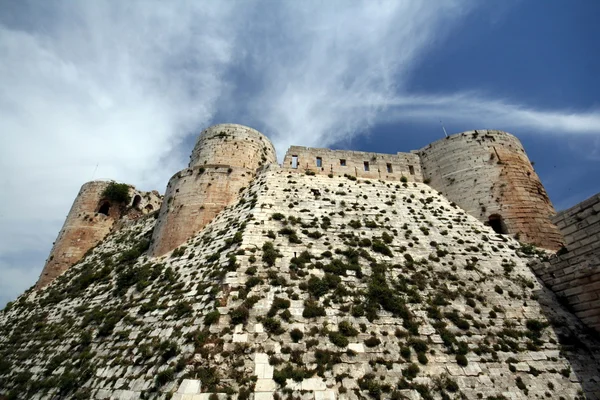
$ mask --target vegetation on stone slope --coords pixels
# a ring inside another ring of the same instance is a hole
[[[150,260],[144,255],[155,219],[146,218],[113,235],[39,295],[24,295],[4,310],[0,324],[0,385],[9,397],[43,392],[78,398],[107,395],[119,389],[145,397],[163,397],[174,391],[185,376],[202,380],[202,391],[235,394],[246,399],[270,378],[256,376],[255,354],[265,354],[274,370],[272,377],[281,395],[301,396],[299,382],[318,377],[343,396],[447,398],[502,398],[502,393],[515,392],[525,396],[578,396],[576,386],[568,380],[573,375],[563,354],[590,350],[590,344],[565,323],[560,311],[550,316],[557,327],[551,330],[535,299],[542,291],[524,262],[536,252],[495,234],[424,186],[273,173],[258,178],[238,204],[224,211],[198,235],[166,257]]]

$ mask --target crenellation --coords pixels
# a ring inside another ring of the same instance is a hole
[[[282,167],[287,170],[303,173],[310,171],[325,175],[349,175],[360,178],[399,181],[404,177],[408,181],[423,182],[419,158],[417,154],[409,153],[388,154],[318,148],[311,148],[299,146],[291,146],[286,153]]]

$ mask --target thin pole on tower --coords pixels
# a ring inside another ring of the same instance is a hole
[[[443,130],[443,131],[445,135],[445,137],[448,137],[448,135],[444,126],[440,118],[440,121],[439,121]]]
[[[92,176],[92,180],[94,179],[95,175],[96,172],[99,164],[97,162],[97,164],[94,171]]]

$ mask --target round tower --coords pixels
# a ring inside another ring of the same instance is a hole
[[[201,133],[193,150],[188,168],[176,173],[170,180],[167,186],[164,199],[153,235],[151,250],[152,256],[160,256],[177,247],[194,235],[213,219],[221,211],[228,205],[234,202],[243,188],[247,187],[256,175],[257,169],[266,164],[277,163],[275,150],[269,139],[259,132],[251,128],[235,124],[219,124],[206,129]]]
[[[36,286],[38,289],[47,285],[71,266],[78,262],[88,250],[95,246],[106,237],[113,227],[114,223],[127,213],[129,217],[134,218],[157,209],[160,204],[160,197],[157,193],[146,193],[137,191],[134,187],[128,186],[129,203],[125,204],[118,203],[105,197],[104,193],[107,187],[115,182],[108,181],[93,181],[84,184],[75,199],[62,228],[53,246]]]
[[[508,133],[495,130],[476,130],[456,134],[434,142],[419,151],[424,179],[429,181],[430,186],[441,192],[450,200],[481,221],[491,226],[497,233],[517,234],[521,241],[534,244],[549,249],[559,249],[562,243],[562,236],[549,218],[556,213],[553,206],[522,145],[516,137]]]

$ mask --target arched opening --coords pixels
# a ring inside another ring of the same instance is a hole
[[[488,221],[490,226],[496,233],[501,234],[507,234],[508,232],[506,225],[501,215],[497,214],[494,214],[489,216]]]
[[[147,204],[144,208],[149,212],[153,210],[153,206],[151,204]]]
[[[141,197],[140,195],[136,195],[133,200],[132,205],[133,208],[137,208],[139,205],[141,201]]]
[[[110,206],[111,206],[109,202],[107,201],[105,201],[100,207],[98,211],[98,213],[103,214],[107,216],[109,215]]]

